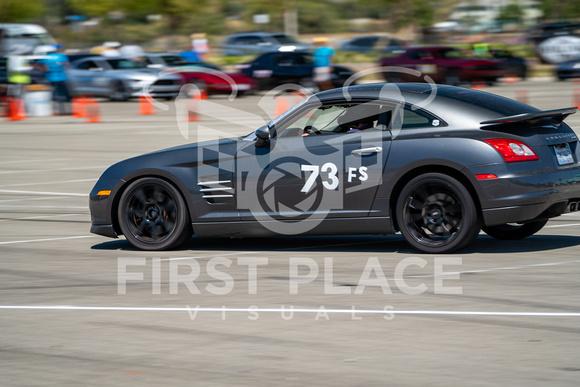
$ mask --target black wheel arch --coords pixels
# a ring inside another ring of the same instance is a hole
[[[168,172],[159,170],[146,172],[141,171],[130,174],[119,180],[123,182],[123,183],[116,191],[112,201],[110,203],[110,211],[113,228],[117,235],[123,235],[119,222],[119,217],[118,210],[121,197],[128,187],[135,181],[144,178],[158,178],[165,181],[176,189],[185,201],[187,213],[189,214],[190,220],[195,219],[195,214],[191,196],[183,194],[189,190],[180,182],[178,178]],[[192,233],[196,233],[194,229]]]
[[[396,231],[400,231],[398,228],[398,220],[396,216],[396,205],[401,192],[407,183],[416,177],[428,173],[439,173],[447,175],[456,179],[468,190],[475,204],[477,213],[480,218],[482,217],[482,209],[478,194],[469,178],[459,170],[449,166],[443,165],[423,165],[407,171],[401,176],[398,179],[394,185],[389,195],[389,207],[393,226]]]

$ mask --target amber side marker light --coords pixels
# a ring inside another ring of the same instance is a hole
[[[474,176],[479,180],[484,180],[497,179],[498,177],[494,174],[479,174]]]
[[[107,196],[111,194],[111,190],[102,190],[97,193],[98,196]]]

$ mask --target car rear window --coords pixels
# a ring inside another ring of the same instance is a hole
[[[438,90],[438,96],[470,104],[470,105],[479,106],[502,115],[502,116],[506,116],[524,113],[536,112],[540,111],[533,107],[510,99],[495,95],[482,92],[464,89],[450,88],[448,89],[442,88]]]

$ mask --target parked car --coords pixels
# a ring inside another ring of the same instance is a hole
[[[556,75],[559,80],[564,80],[574,78],[580,78],[580,58],[578,59],[569,61],[559,64],[556,69]]]
[[[238,95],[254,92],[258,89],[257,82],[250,77],[240,73],[226,73],[216,65],[205,62],[189,62],[179,55],[168,53],[145,53],[142,58],[149,68],[153,68],[164,69],[171,68],[175,71],[182,77],[184,82],[194,84],[201,90],[203,90],[209,95],[214,94],[231,93],[235,87]]]
[[[253,77],[258,83],[260,89],[269,89],[287,83],[296,83],[308,88],[316,89],[317,85],[313,82],[312,78],[313,68],[314,68],[312,55],[307,52],[273,52],[264,54],[250,62],[237,66],[243,74]],[[335,87],[342,87],[346,80],[353,75],[352,71],[344,66],[333,66],[332,81]]]
[[[494,83],[497,79],[505,74],[506,65],[500,61],[466,57],[460,50],[450,47],[437,46],[439,47],[417,47],[409,49],[400,55],[381,59],[379,64],[384,67],[401,67],[420,71],[421,77],[409,72],[392,70],[383,72],[384,78],[390,82],[408,81],[415,82],[421,82],[422,75],[428,75],[437,83],[456,85],[466,82],[479,81],[484,81],[488,83]]]
[[[177,74],[160,74],[160,69],[148,69],[145,63],[135,61],[121,57],[114,57],[92,56],[72,62],[68,71],[75,95],[88,95],[107,98],[117,101],[124,101],[142,95],[145,86],[151,96],[169,99],[177,96],[183,83],[182,78]]]
[[[349,52],[372,53],[399,53],[405,51],[405,43],[397,39],[384,35],[371,35],[369,36],[361,36],[353,38],[343,43],[340,48],[340,51]]]
[[[528,30],[528,41],[532,42],[535,50],[542,63],[558,64],[574,59],[580,55],[580,23],[548,23],[533,27]]]
[[[3,56],[0,56],[0,97],[7,96],[8,86],[7,63],[7,57]]]
[[[563,120],[577,111],[577,107],[543,111],[522,103],[485,92],[443,85],[415,84],[371,84],[331,90],[313,95],[247,136],[184,145],[120,161],[104,172],[90,193],[91,232],[113,238],[123,235],[135,247],[145,250],[164,250],[179,246],[193,237],[263,237],[281,235],[340,235],[369,234],[384,235],[399,232],[412,247],[427,253],[449,253],[466,247],[483,231],[497,239],[520,239],[535,234],[553,217],[580,210],[580,148],[577,135]],[[353,124],[369,121],[370,128],[352,131]]]
[[[295,38],[282,33],[252,32],[254,33],[243,33],[231,35],[225,39],[221,47],[223,55],[228,56],[236,56],[257,55],[268,52],[277,51],[285,52],[309,50],[311,46],[300,42]]]

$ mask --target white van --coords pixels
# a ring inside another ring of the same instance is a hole
[[[30,24],[4,24],[0,23],[0,55],[5,55],[5,56],[13,54],[18,55],[28,55],[33,53],[35,48],[38,46],[55,43],[55,41],[45,28],[38,25]]]

